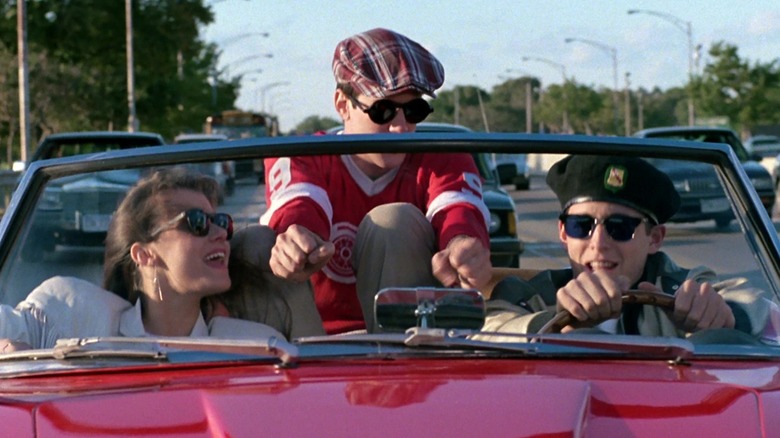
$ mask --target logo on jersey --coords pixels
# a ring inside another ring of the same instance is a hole
[[[333,225],[331,236],[331,240],[334,244],[335,248],[335,253],[323,270],[327,277],[338,282],[348,284],[356,283],[355,274],[352,267],[352,256],[356,239],[357,227],[352,224],[342,222]]]

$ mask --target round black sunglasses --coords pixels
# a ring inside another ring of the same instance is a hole
[[[347,95],[350,100],[355,106],[368,115],[372,122],[381,125],[390,122],[395,116],[399,108],[402,109],[405,120],[409,123],[414,124],[422,122],[434,110],[425,99],[420,98],[416,98],[408,102],[401,104],[385,99],[378,100],[369,106],[359,101],[352,95]]]

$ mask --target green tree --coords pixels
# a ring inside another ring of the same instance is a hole
[[[454,123],[462,125],[476,131],[486,132],[485,118],[488,122],[487,130],[491,130],[490,121],[495,115],[490,107],[490,94],[481,88],[474,86],[457,86],[451,91],[442,91],[437,94],[437,98],[433,100],[432,104],[434,111],[427,120],[433,122]]]
[[[723,42],[715,42],[708,51],[714,61],[705,66],[703,76],[697,84],[697,93],[699,97],[698,111],[700,116],[727,116],[734,128],[748,133],[757,123],[776,123],[778,119],[778,87],[780,79],[776,60],[766,63],[757,62],[751,66],[749,62],[741,59],[736,46]]]
[[[672,88],[665,91],[656,87],[651,90],[640,89],[634,94],[640,93],[641,97],[636,103],[636,105],[642,104],[641,112],[643,119],[642,124],[643,128],[664,126],[687,125],[688,121],[687,104],[688,95],[685,89],[681,88]]]
[[[565,104],[569,117],[569,123],[574,132],[588,134],[603,134],[613,132],[613,119],[612,106],[604,107],[604,95],[590,87],[571,80],[565,84],[566,99]],[[607,97],[606,101],[611,102],[611,98]]]
[[[529,109],[533,119],[534,113],[534,107],[538,101],[541,84],[537,78],[525,76],[524,77],[508,80],[494,87],[491,94],[489,109],[493,116],[490,121],[491,130],[495,132],[524,132],[528,129],[526,115]],[[534,121],[532,120],[531,132],[535,129]]]
[[[74,1],[38,0],[28,3],[28,49],[30,64],[31,123],[35,137],[66,130],[127,130],[128,116],[125,35],[125,4],[119,1],[85,0]],[[200,30],[214,20],[212,9],[204,0],[134,0],[133,5],[133,40],[136,113],[142,130],[158,132],[169,138],[180,132],[201,130],[206,117],[212,112],[233,107],[239,88],[239,78],[227,77],[215,69],[219,55],[216,46],[200,40]],[[16,0],[0,0],[0,9],[6,20],[0,20],[0,44],[16,53]]]
[[[329,117],[309,116],[298,124],[293,131],[297,134],[311,134],[319,131],[323,131],[341,125],[341,122],[335,119]]]

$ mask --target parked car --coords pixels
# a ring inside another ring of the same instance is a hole
[[[149,146],[156,146],[165,144],[163,137],[157,133],[143,132],[101,131],[85,131],[81,132],[65,132],[51,134],[43,138],[27,163],[19,161],[13,163],[13,171],[23,171],[31,162],[43,159],[101,152],[113,150]]]
[[[90,175],[78,175],[61,179],[47,187],[44,197],[47,201],[41,204],[33,220],[34,237],[25,248],[24,256],[31,260],[40,259],[60,245],[97,247],[102,246],[112,213],[128,188],[138,180],[140,175],[137,169],[119,169]],[[31,162],[62,157],[70,157],[143,147],[165,145],[164,140],[160,134],[144,132],[97,131],[53,133],[43,139],[32,156]],[[22,162],[17,168],[27,167]]]
[[[714,219],[718,227],[727,227],[734,217],[717,180],[718,176],[708,167],[686,165],[682,168],[678,165],[668,163],[662,167],[669,172],[683,200],[683,205],[679,212],[672,220],[678,222],[693,222],[703,220]],[[745,148],[734,131],[727,128],[688,126],[647,128],[634,134],[635,137],[646,138],[664,138],[690,141],[728,144],[736,154],[767,212],[771,215],[775,203],[776,193],[775,184],[769,172],[757,161],[761,158],[751,154]]]
[[[745,145],[746,149],[751,153],[763,157],[774,157],[780,153],[780,138],[773,135],[758,135],[750,137],[746,140]]]
[[[515,201],[501,186],[500,177],[493,157],[498,154],[488,154],[474,153],[474,158],[483,180],[483,198],[490,212],[489,237],[490,235],[491,262],[493,266],[506,267],[518,267],[520,263],[520,258],[524,248],[522,241],[517,236],[517,211]],[[465,126],[446,123],[424,122],[417,124],[416,133],[468,133],[473,131]],[[338,134],[343,130],[343,126],[336,126],[320,134]]]
[[[483,180],[482,187],[482,195],[490,213],[490,221],[488,230],[490,239],[491,262],[493,266],[502,267],[520,267],[520,259],[524,249],[523,243],[519,238],[517,232],[517,207],[512,197],[501,187],[495,170],[491,166],[489,154],[481,153],[473,153],[474,158]]]
[[[498,174],[498,180],[500,185],[514,185],[516,190],[527,190],[530,186],[530,172],[527,162],[527,156],[524,154],[515,154],[493,153],[491,156],[493,164]],[[416,132],[471,132],[472,130],[464,126],[445,123],[427,122],[422,122],[417,125]]]
[[[729,329],[709,331],[689,338],[618,335],[580,331],[564,334],[504,335],[478,340],[485,301],[492,289],[480,291],[457,289],[384,290],[374,306],[387,328],[399,331],[248,341],[208,338],[97,338],[61,339],[55,348],[0,354],[0,410],[5,435],[17,437],[82,436],[421,436],[671,436],[780,437],[780,423],[774,416],[780,396],[780,350],[777,325],[750,338]],[[769,314],[780,297],[780,238],[740,164],[724,145],[633,138],[469,133],[434,133],[425,135],[309,136],[253,139],[221,143],[208,151],[196,144],[127,150],[36,162],[28,168],[0,225],[0,301],[13,306],[41,281],[55,275],[70,275],[101,283],[102,257],[85,257],[82,251],[59,248],[47,258],[27,260],[19,256],[34,237],[35,215],[49,202],[47,188],[62,186],[62,179],[76,180],[130,168],[141,174],[154,167],[203,161],[310,154],[456,150],[469,153],[614,154],[703,162],[715,170],[737,221],[733,233],[704,233],[669,223],[667,253],[680,262],[693,267],[709,255],[721,277],[746,276],[763,294],[756,303]],[[524,230],[534,237],[534,254],[540,267],[557,268],[567,262],[551,252],[561,249],[558,240],[544,241],[540,230]],[[528,204],[548,206],[549,233],[556,235],[556,200],[526,191]],[[492,276],[533,274],[532,269],[493,269]],[[240,228],[243,205],[222,211],[235,214]]]
[[[780,153],[775,158],[772,167],[770,171],[776,191],[780,189]]]
[[[190,167],[217,180],[221,188],[220,200],[220,204],[224,201],[224,197],[232,195],[235,189],[235,162],[229,161],[224,162],[204,163],[198,163],[191,166]],[[220,134],[186,133],[177,135],[174,139],[173,144],[192,143],[205,143],[219,141],[228,141],[228,136]]]

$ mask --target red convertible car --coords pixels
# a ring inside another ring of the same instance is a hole
[[[557,239],[557,218],[561,208],[542,178],[549,165],[568,154],[618,154],[703,163],[713,169],[736,218],[727,229],[716,229],[701,223],[668,224],[664,249],[681,266],[709,265],[724,279],[742,279],[761,302],[765,325],[749,334],[723,329],[706,336],[658,337],[574,331],[570,333],[499,333],[482,331],[491,285],[482,290],[411,288],[378,291],[374,312],[387,331],[323,336],[305,333],[289,339],[221,340],[210,338],[107,338],[83,336],[61,339],[51,348],[0,353],[0,422],[4,436],[27,437],[100,436],[125,437],[383,436],[674,437],[780,437],[780,347],[777,334],[777,303],[780,296],[780,242],[774,221],[763,207],[736,155],[728,146],[657,139],[522,134],[422,133],[415,135],[353,135],[261,138],[215,143],[207,151],[196,144],[171,145],[39,161],[29,166],[0,224],[0,302],[12,308],[42,281],[57,275],[75,276],[100,285],[103,260],[100,246],[58,245],[41,257],[24,257],[26,245],[33,245],[41,209],[60,204],[61,191],[46,190],[78,176],[173,165],[318,153],[337,154],[386,151],[413,153],[450,151],[525,154],[534,165],[531,190],[510,191],[517,203],[520,239],[525,243],[520,269],[493,268],[494,281],[508,275],[528,276],[540,270],[567,266],[568,260]],[[236,228],[255,223],[266,207],[261,190],[253,185],[237,185],[235,193],[219,208],[233,214]],[[100,202],[100,193],[78,200],[85,205],[66,205],[73,215]]]

